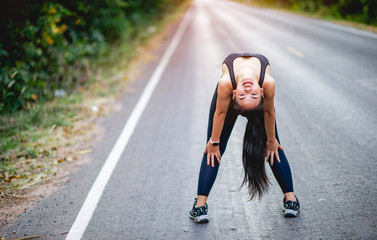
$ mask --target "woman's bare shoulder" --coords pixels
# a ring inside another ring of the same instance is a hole
[[[222,65],[222,76],[227,75],[229,75],[229,70],[226,64],[224,62]]]
[[[231,81],[229,74],[224,74],[226,75],[222,75],[218,82],[218,91],[225,94],[232,94],[233,89]]]
[[[275,81],[273,77],[271,76],[270,71],[270,66],[267,66],[265,74],[265,77],[263,83],[263,87],[265,96],[274,96],[275,92]]]
[[[226,64],[223,64],[222,69],[222,75],[219,80],[218,85],[218,90],[222,92],[232,94],[233,87],[232,86],[231,80],[228,68],[227,68]]]
[[[270,72],[270,65],[269,65],[266,67],[264,81],[263,85],[265,84],[272,85],[270,84],[274,85],[275,83],[275,81]]]

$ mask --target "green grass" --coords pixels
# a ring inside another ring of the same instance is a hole
[[[50,104],[40,103],[30,107],[22,111],[5,116],[0,118],[0,126],[1,124],[0,135],[2,140],[0,147],[2,161],[11,151],[16,151],[20,153],[24,152],[26,154],[31,151],[32,144],[28,144],[48,135],[51,129],[57,126],[69,126],[71,120],[76,114],[74,105],[65,102],[68,102],[65,98],[62,103]]]
[[[33,105],[22,111],[5,116],[0,117],[0,135],[1,139],[0,152],[0,197],[4,199],[11,198],[18,196],[18,191],[48,179],[56,173],[55,167],[57,162],[54,151],[57,149],[53,142],[49,143],[49,139],[54,134],[54,129],[61,127],[69,127],[76,116],[76,109],[75,104],[67,104],[67,102],[72,102],[72,99],[66,98],[61,101],[57,101],[48,103],[41,103]]]

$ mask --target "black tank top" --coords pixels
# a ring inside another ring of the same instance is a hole
[[[261,63],[261,70],[260,74],[259,85],[262,87],[265,75],[265,70],[269,63],[268,59],[264,56],[260,54],[242,53],[232,53],[225,58],[223,64],[224,62],[227,66],[228,67],[231,80],[232,81],[233,89],[236,89],[236,84],[234,72],[233,67],[233,62],[236,58],[241,57],[255,57],[259,59]]]

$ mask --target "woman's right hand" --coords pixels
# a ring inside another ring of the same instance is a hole
[[[207,165],[211,165],[213,168],[215,165],[215,159],[217,160],[218,164],[221,164],[221,156],[219,148],[219,146],[214,146],[209,142],[208,142],[205,149],[203,153],[206,154],[207,152]]]

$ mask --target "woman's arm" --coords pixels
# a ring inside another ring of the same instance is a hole
[[[271,167],[273,164],[274,156],[276,156],[278,163],[280,160],[278,153],[278,149],[284,150],[283,149],[278,142],[276,138],[275,131],[275,119],[274,104],[275,86],[275,82],[273,78],[267,73],[263,84],[264,96],[264,116],[265,128],[267,137],[266,148],[266,161],[270,161]]]
[[[229,85],[230,83],[227,78],[223,76],[219,81],[217,91],[217,99],[216,108],[213,119],[211,139],[214,142],[219,142],[224,123],[231,100],[232,87]],[[209,142],[208,142],[205,149],[204,153],[207,153],[207,164],[214,167],[215,158],[221,165],[221,156],[219,146],[214,146]]]
[[[231,99],[231,95],[228,89],[228,83],[220,79],[217,91],[217,98],[216,109],[214,114],[212,130],[211,138],[214,142],[218,142],[219,141],[222,130],[227,113]]]

